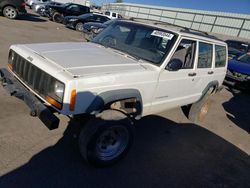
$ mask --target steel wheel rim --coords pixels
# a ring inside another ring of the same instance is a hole
[[[101,134],[98,138],[96,142],[96,154],[97,158],[104,161],[108,161],[113,159],[117,157],[124,152],[129,142],[129,134],[128,130],[124,127],[120,126],[114,126],[112,127],[107,129],[103,132]]]
[[[6,8],[5,11],[5,15],[6,15],[10,18],[14,18],[16,15],[16,11],[12,8]]]
[[[83,24],[81,23],[77,23],[76,28],[77,31],[82,31],[83,29]]]

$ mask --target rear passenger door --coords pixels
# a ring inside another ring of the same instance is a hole
[[[224,80],[225,74],[226,76],[227,66],[227,50],[226,46],[221,45],[217,44],[215,44],[214,47],[215,60],[214,75],[214,79],[218,80],[220,85],[221,84],[222,84]]]
[[[199,93],[203,93],[202,92],[207,86],[210,82],[214,81],[214,76],[215,72],[214,67],[214,61],[213,50],[214,46],[213,43],[212,43],[200,41],[198,43],[198,58],[196,68],[196,78],[198,82]]]

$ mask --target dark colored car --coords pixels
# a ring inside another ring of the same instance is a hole
[[[100,33],[100,32],[111,24],[116,20],[114,19],[112,20],[110,20],[103,23],[89,22],[84,24],[83,27],[83,32],[87,34],[96,34]]]
[[[25,6],[25,2],[22,0],[0,0],[0,13],[4,15],[6,17],[10,19],[15,19],[18,15],[26,13]]]
[[[50,2],[43,4],[45,5],[41,5],[38,9],[37,12],[40,16],[49,17],[49,6],[54,5],[60,6],[64,4],[57,2],[52,1],[54,2]]]
[[[239,57],[245,53],[241,51],[234,48],[230,48],[229,46],[228,51],[228,60],[234,59]]]
[[[250,52],[247,53],[237,58],[233,59],[228,62],[228,68],[225,80],[224,82],[228,85],[232,86],[239,87],[246,89],[250,89]]]
[[[65,26],[76,30],[79,31],[83,31],[83,27],[84,23],[91,22],[99,23],[103,23],[111,19],[106,16],[101,14],[91,13],[87,13],[89,14],[86,14],[78,16],[68,16],[64,18],[64,22]]]
[[[248,52],[250,52],[250,43],[242,41],[232,40],[228,40],[224,41],[228,44],[228,54],[229,60],[233,58],[237,58],[242,55]]]
[[[90,8],[86,6],[81,5],[72,3],[65,3],[67,4],[59,5],[48,5],[49,14],[48,12],[48,14],[49,18],[56,22],[61,23],[63,22],[64,17],[69,16],[77,16],[88,13],[90,12]]]

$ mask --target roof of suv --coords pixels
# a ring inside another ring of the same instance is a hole
[[[146,25],[154,27],[157,27],[161,29],[166,29],[175,33],[179,35],[183,35],[188,36],[194,38],[198,38],[203,40],[207,40],[219,43],[227,44],[222,40],[216,37],[205,32],[199,31],[200,30],[188,29],[190,28],[180,26],[165,22],[161,21],[152,20],[148,19],[144,19],[132,18],[128,20],[125,21],[134,23],[135,22]]]

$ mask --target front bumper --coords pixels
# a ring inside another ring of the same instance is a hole
[[[247,89],[250,85],[250,80],[247,80],[243,78],[239,77],[237,77],[227,74],[224,81],[225,84],[229,85],[235,87],[233,86],[238,86],[243,87]]]
[[[31,109],[31,115],[34,116],[38,116],[39,119],[46,125],[48,129],[52,130],[58,128],[59,123],[59,119],[33,94],[18,81],[7,69],[3,68],[4,69],[0,69],[0,81],[5,90],[12,96],[14,96],[24,101],[27,106]]]
[[[63,24],[68,28],[75,29],[75,23],[73,22],[64,21]]]

